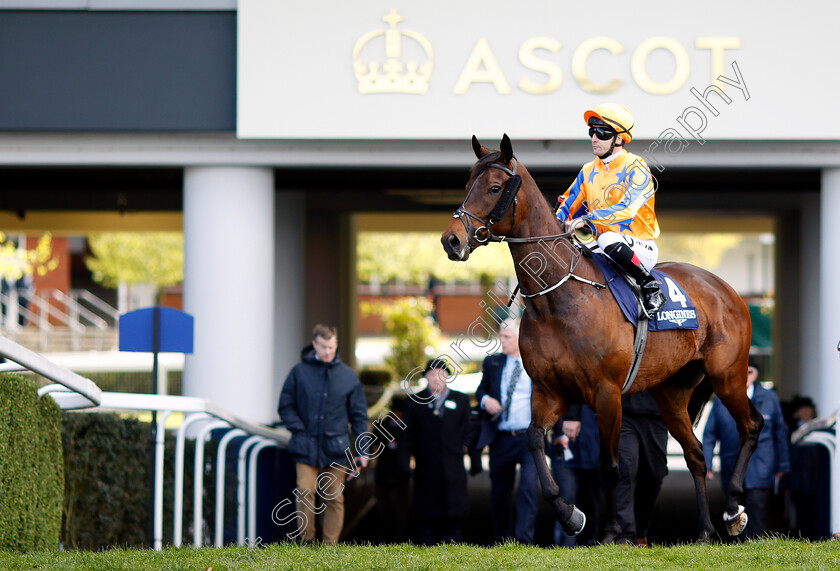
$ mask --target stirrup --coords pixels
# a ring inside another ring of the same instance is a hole
[[[645,310],[651,317],[657,313],[667,301],[664,295],[658,290],[649,294],[645,295]]]

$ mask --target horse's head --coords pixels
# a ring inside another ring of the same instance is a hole
[[[498,236],[506,236],[513,230],[516,218],[516,195],[522,183],[522,178],[517,172],[518,165],[513,153],[511,141],[505,133],[502,139],[499,151],[490,151],[473,136],[472,145],[478,160],[472,168],[466,188],[466,197],[463,203],[455,212],[452,220],[442,235],[441,242],[449,258],[454,261],[466,261],[473,250],[489,241],[499,241]],[[525,167],[519,167],[522,173]]]

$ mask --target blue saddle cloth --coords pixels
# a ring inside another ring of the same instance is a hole
[[[697,329],[699,326],[694,305],[682,288],[673,278],[655,268],[651,273],[660,284],[660,288],[667,301],[648,325],[649,331],[660,331],[678,329]],[[603,255],[593,252],[593,259],[601,269],[612,293],[628,321],[635,326],[638,321],[638,310],[637,299],[629,284],[617,272],[613,265],[605,259]]]

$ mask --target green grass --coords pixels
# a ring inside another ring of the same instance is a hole
[[[507,569],[650,569],[737,569],[748,571],[759,569],[836,569],[840,567],[840,541],[812,542],[778,538],[771,538],[739,544],[688,545],[645,549],[620,546],[603,546],[571,549],[527,547],[509,544],[489,548],[464,545],[452,545],[428,548],[405,544],[385,546],[352,545],[303,547],[289,544],[271,545],[263,549],[253,549],[233,547],[218,549],[168,548],[161,552],[117,549],[99,552],[45,552],[24,554],[0,553],[0,569],[53,569],[134,570],[138,569],[203,570],[212,567],[214,571],[232,570],[249,571],[264,569],[414,569],[431,570],[478,569],[483,571]]]

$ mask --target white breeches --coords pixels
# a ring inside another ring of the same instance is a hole
[[[597,241],[599,247],[602,251],[608,245],[618,242],[622,242],[628,245],[639,258],[644,268],[649,271],[656,265],[659,253],[658,248],[654,240],[648,240],[644,241],[628,235],[615,232],[604,232],[598,236]]]

